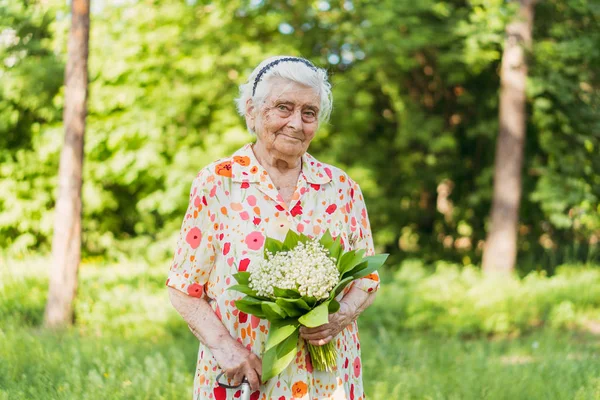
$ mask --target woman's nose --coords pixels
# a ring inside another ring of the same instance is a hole
[[[289,117],[288,126],[300,130],[302,127],[303,122],[302,117],[302,109],[298,109],[293,111],[292,115]]]

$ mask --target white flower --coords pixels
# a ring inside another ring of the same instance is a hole
[[[336,264],[336,259],[329,256],[328,251],[315,239],[305,244],[300,242],[295,248],[289,251],[282,251],[275,254],[267,252],[267,258],[258,263],[254,263],[249,267],[250,279],[249,285],[260,296],[273,297],[274,293],[273,288],[290,289],[296,289],[301,295],[323,299],[329,297],[330,292],[339,282],[339,274]]]

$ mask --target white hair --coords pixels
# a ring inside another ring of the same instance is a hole
[[[333,100],[331,89],[331,84],[329,83],[326,70],[317,67],[313,68],[309,66],[309,62],[303,62],[301,58],[286,56],[275,56],[267,59],[260,63],[251,73],[246,83],[239,86],[239,97],[235,99],[236,105],[238,112],[241,116],[245,116],[246,112],[246,103],[250,99],[255,106],[259,109],[271,91],[274,78],[282,78],[312,88],[320,98],[320,104],[318,117],[319,123],[328,121],[331,113]],[[293,58],[299,61],[285,61],[277,63],[262,73],[257,83],[256,78],[267,65],[281,58]],[[247,127],[250,133],[255,134],[250,126]]]

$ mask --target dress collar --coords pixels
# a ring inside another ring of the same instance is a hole
[[[239,183],[246,182],[261,182],[261,175],[268,175],[267,172],[258,161],[252,149],[252,143],[248,143],[232,155],[232,180]],[[325,184],[331,181],[331,170],[324,164],[319,161],[306,152],[302,157],[302,173],[309,184]]]

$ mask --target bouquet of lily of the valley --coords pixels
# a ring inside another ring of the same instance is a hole
[[[235,306],[241,311],[271,321],[262,361],[262,378],[263,382],[281,373],[293,359],[297,351],[300,325],[312,328],[328,323],[328,315],[339,310],[340,305],[335,298],[348,285],[353,281],[371,274],[384,263],[389,255],[383,254],[365,257],[365,250],[343,251],[341,238],[333,238],[328,230],[320,239],[313,239],[290,230],[283,242],[270,238],[266,239],[263,259],[249,267],[247,271],[233,274],[238,283],[228,289],[244,293],[245,297],[235,302]],[[334,341],[322,346],[307,345],[314,369],[332,371],[337,361]]]

